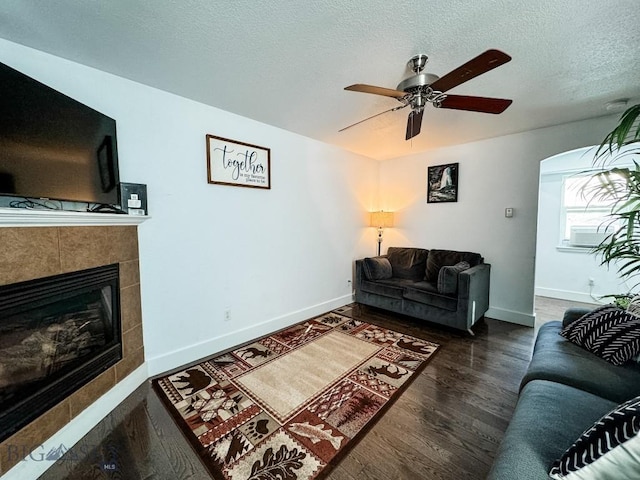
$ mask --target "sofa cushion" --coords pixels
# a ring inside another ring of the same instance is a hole
[[[458,275],[460,272],[470,268],[469,262],[462,261],[452,266],[442,266],[438,275],[437,286],[438,292],[443,294],[454,295],[457,293],[458,285]]]
[[[602,479],[612,478],[639,479],[640,475],[640,420],[640,397],[636,397],[625,402],[603,416],[581,435],[577,440],[553,465],[549,474],[551,478],[559,480]]]
[[[406,287],[413,284],[414,282],[410,280],[404,279],[390,278],[392,279],[386,279],[374,281],[363,280],[361,287],[363,291],[384,296],[400,299],[403,297],[403,292]]]
[[[566,309],[563,316],[562,323],[563,327],[567,326],[579,319],[586,314],[592,311],[593,309],[582,307],[571,307]]]
[[[404,288],[403,295],[405,299],[410,300],[446,310],[453,311],[457,311],[457,298],[455,297],[447,296],[439,293],[436,285],[429,282],[424,281],[420,282],[415,282]]]
[[[547,479],[549,471],[554,461],[559,458],[584,430],[604,414],[616,406],[616,403],[568,386],[558,383],[541,380],[536,380],[527,384],[521,393],[514,413],[497,452],[496,459],[488,476],[487,480],[536,480]]]
[[[604,305],[593,310],[574,322],[564,327],[560,334],[577,345],[615,365],[621,365],[635,358],[640,352],[640,317],[633,315],[614,305]]]
[[[581,389],[615,402],[620,403],[636,396],[640,395],[640,366],[633,362],[623,366],[615,366],[570,342],[558,334],[563,326],[558,320],[545,323],[540,329],[535,344],[531,362],[521,384],[522,389],[531,381],[541,379],[561,383]]]
[[[382,257],[378,257],[368,258],[364,258],[363,263],[363,271],[368,280],[379,280],[392,278],[392,268],[388,258]]]
[[[388,247],[387,256],[392,267],[393,277],[397,278],[414,280],[415,281],[423,280],[424,276],[424,272],[426,265],[428,250],[418,248],[392,247]]]
[[[429,250],[429,251],[426,263],[425,276],[426,281],[435,283],[438,281],[438,277],[440,270],[443,266],[452,266],[462,261],[466,261],[472,267],[477,265],[482,262],[482,256],[479,254],[471,252],[463,252],[448,250]]]

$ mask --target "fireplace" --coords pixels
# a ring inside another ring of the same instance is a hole
[[[104,266],[0,287],[0,442],[45,412],[122,359],[122,339],[120,322],[120,292],[118,263]]]

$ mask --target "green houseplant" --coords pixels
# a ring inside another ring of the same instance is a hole
[[[640,103],[628,108],[622,115],[617,125],[605,138],[597,149],[593,165],[602,169],[593,175],[595,180],[584,193],[592,198],[611,201],[611,210],[605,223],[601,227],[610,232],[593,251],[601,260],[601,265],[614,265],[622,279],[635,281],[634,287],[640,284],[637,278],[640,273]],[[633,167],[610,167],[611,162],[624,156],[629,158],[633,163]]]

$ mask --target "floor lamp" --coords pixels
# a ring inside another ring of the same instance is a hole
[[[388,212],[381,211],[377,212],[371,212],[370,222],[370,226],[378,228],[378,257],[381,253],[381,246],[383,239],[383,232],[384,228],[393,227],[394,216],[393,212]]]

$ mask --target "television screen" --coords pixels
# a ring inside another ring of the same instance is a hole
[[[119,178],[115,120],[5,65],[0,62],[0,157],[0,194],[18,197],[41,198],[114,205],[118,204],[118,188]]]

